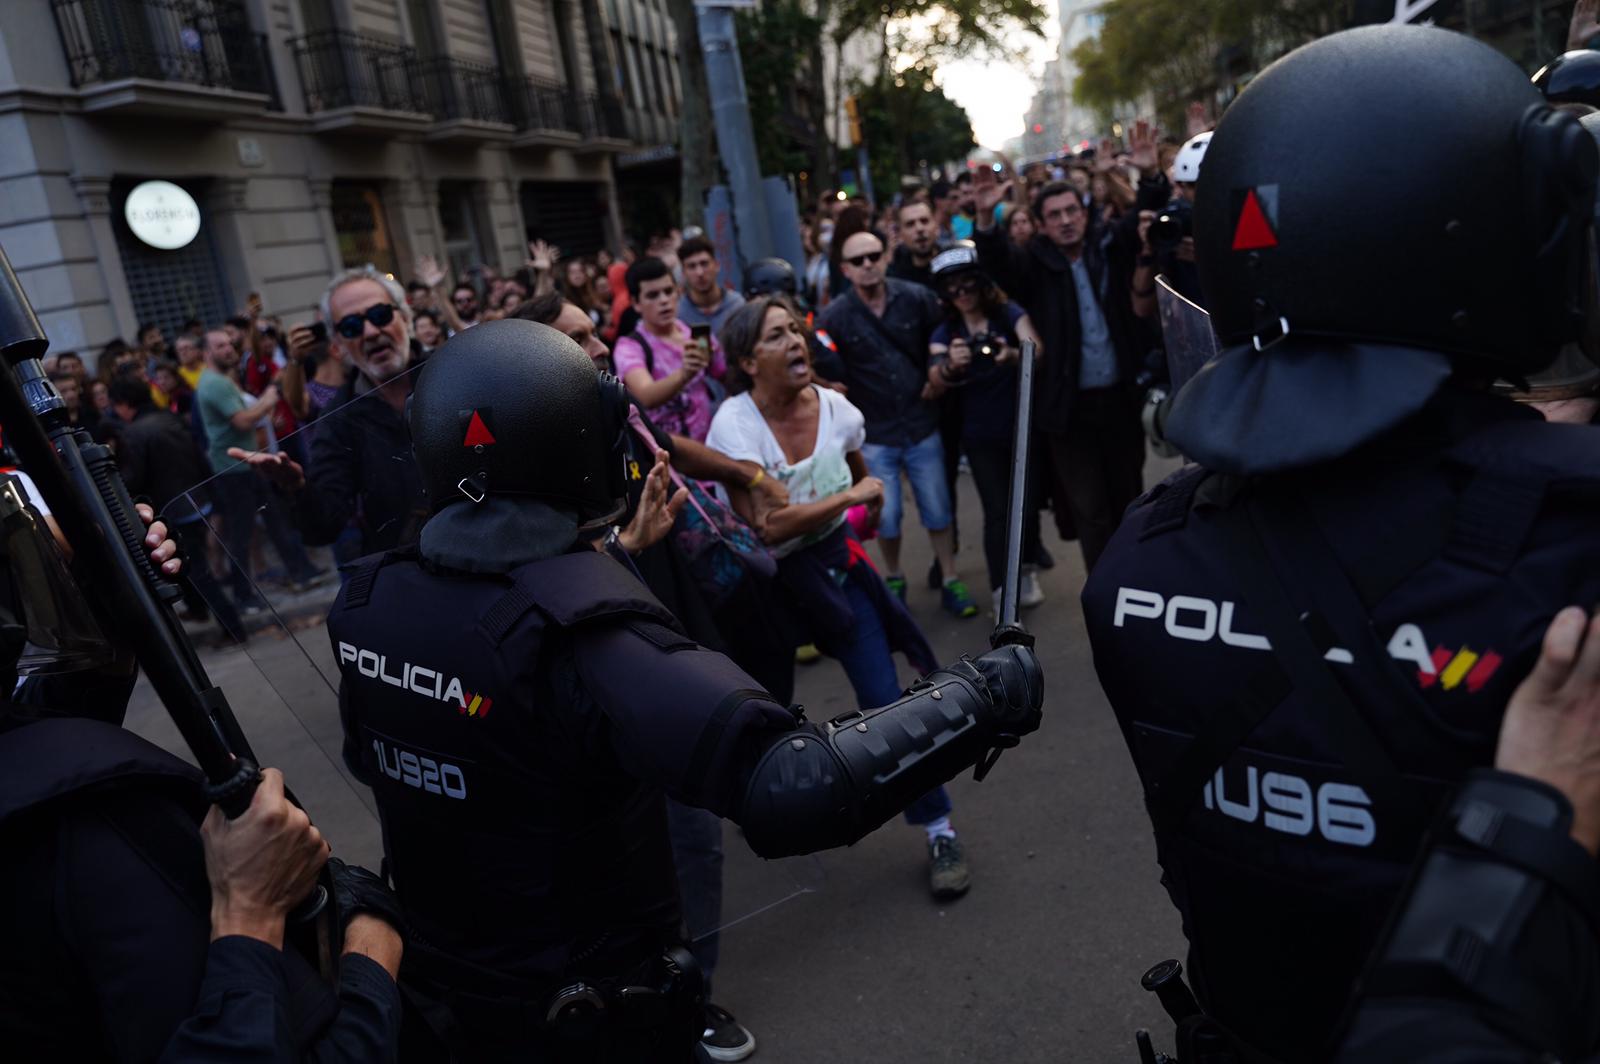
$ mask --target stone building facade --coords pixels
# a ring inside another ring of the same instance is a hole
[[[458,272],[479,263],[515,270],[534,236],[584,254],[622,239],[615,162],[672,142],[680,96],[674,39],[662,0],[5,0],[0,5],[0,240],[57,350],[95,351],[113,336],[133,340],[142,321],[173,329],[189,317],[216,322],[258,292],[266,309],[294,322],[307,318],[328,277],[340,267],[371,263],[405,280],[419,255],[434,255]],[[124,215],[129,190],[148,180],[172,181],[199,204],[200,233],[183,248],[163,251],[135,236]]]

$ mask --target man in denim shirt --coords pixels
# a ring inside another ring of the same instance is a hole
[[[906,581],[900,565],[901,475],[909,477],[920,518],[930,536],[942,578],[941,598],[944,608],[957,617],[975,617],[978,609],[957,573],[953,548],[951,495],[945,481],[943,445],[938,432],[938,413],[934,401],[945,389],[941,375],[929,369],[928,339],[943,316],[939,300],[928,288],[885,276],[886,259],[883,241],[870,230],[850,235],[841,249],[840,263],[853,288],[830,303],[821,316],[819,326],[835,343],[844,366],[849,400],[860,409],[866,421],[866,442],[861,450],[872,474],[885,482],[886,493],[878,534],[889,586],[904,599]]]

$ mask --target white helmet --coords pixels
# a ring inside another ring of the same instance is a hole
[[[1195,184],[1199,179],[1201,165],[1214,131],[1205,131],[1194,136],[1183,144],[1174,159],[1172,170],[1173,181]]]

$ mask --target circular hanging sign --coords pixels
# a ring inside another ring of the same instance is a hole
[[[168,181],[153,180],[140,183],[128,193],[125,206],[125,218],[133,234],[146,244],[162,250],[175,250],[187,246],[198,234],[201,223],[200,209],[193,197],[181,187]]]

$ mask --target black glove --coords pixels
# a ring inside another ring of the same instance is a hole
[[[1043,673],[1039,661],[1031,648],[1019,645],[1009,645],[985,653],[972,662],[986,681],[999,729],[1013,735],[1021,736],[1036,731],[1042,721]]]
[[[372,914],[390,925],[405,940],[407,936],[407,927],[399,899],[384,881],[372,872],[360,866],[349,865],[336,857],[329,857],[327,864],[334,890],[334,898],[341,929],[356,915],[363,912]]]

